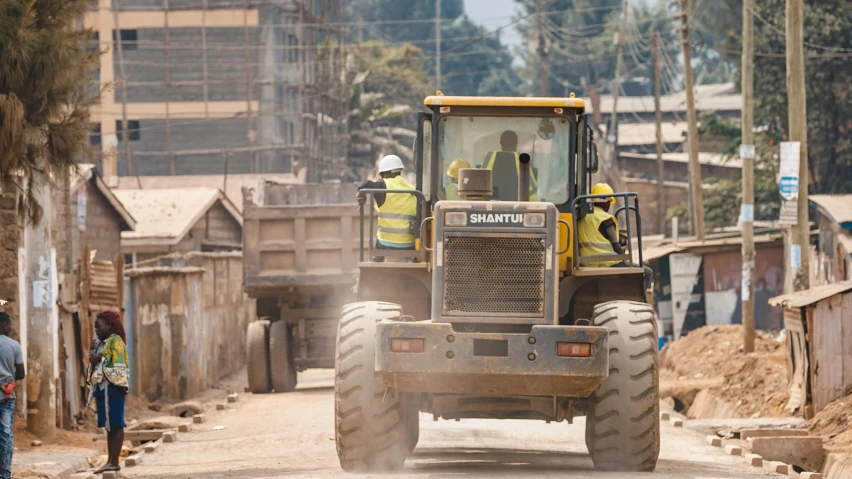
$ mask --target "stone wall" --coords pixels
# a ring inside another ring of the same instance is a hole
[[[0,189],[0,298],[9,303],[0,306],[0,310],[10,315],[13,321],[13,338],[20,341],[19,332],[20,305],[19,294],[18,261],[19,247],[23,246],[23,224],[17,212],[17,204],[15,196]]]

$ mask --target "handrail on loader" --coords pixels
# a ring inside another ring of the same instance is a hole
[[[420,239],[420,225],[423,218],[428,216],[426,200],[425,194],[417,190],[398,190],[371,188],[360,189],[358,192],[368,194],[370,198],[369,211],[369,222],[370,226],[369,237],[369,251],[371,259],[374,252],[373,228],[375,207],[374,209],[374,194],[386,194],[390,193],[409,194],[414,195],[417,199],[419,213],[416,222],[416,228],[415,237]],[[423,260],[423,251],[419,250],[410,251],[408,250],[397,251],[389,250],[382,250],[376,256],[416,258],[420,256]],[[359,204],[360,216],[360,252],[359,261],[364,263],[364,222],[365,216],[364,207],[364,203]]]
[[[571,209],[573,213],[573,229],[574,239],[573,257],[575,267],[581,267],[585,263],[619,260],[632,262],[633,254],[630,220],[630,211],[634,212],[636,220],[639,255],[638,267],[643,267],[641,224],[641,216],[639,210],[638,193],[634,192],[591,195],[580,195],[571,202]],[[619,214],[624,211],[625,217],[627,240],[627,254],[612,254],[589,256],[579,256],[579,247],[578,222],[590,211],[589,206],[590,200],[610,198],[613,197],[623,197],[625,206],[616,209],[613,215],[617,220]],[[629,204],[629,198],[633,198],[633,205]]]

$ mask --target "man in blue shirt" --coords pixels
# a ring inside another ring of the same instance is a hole
[[[24,379],[25,371],[21,345],[9,336],[12,329],[12,318],[7,314],[0,311],[0,392],[3,396],[0,400],[0,479],[11,479],[12,458],[14,449],[13,438],[13,423],[15,411],[15,381]]]

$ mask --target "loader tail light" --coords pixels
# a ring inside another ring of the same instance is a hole
[[[564,357],[589,357],[591,350],[591,344],[586,343],[557,342],[557,356]]]
[[[424,349],[424,339],[415,339],[395,338],[391,340],[391,351],[399,353],[422,353]]]

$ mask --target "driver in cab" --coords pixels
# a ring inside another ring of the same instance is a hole
[[[520,170],[520,156],[517,151],[519,142],[517,133],[511,130],[505,130],[500,137],[500,151],[492,151],[487,154],[481,168],[492,170],[493,174],[492,180],[494,193],[493,198],[504,201],[518,201],[518,182]],[[537,188],[538,184],[535,174],[531,170],[530,175],[530,201],[538,201]]]

